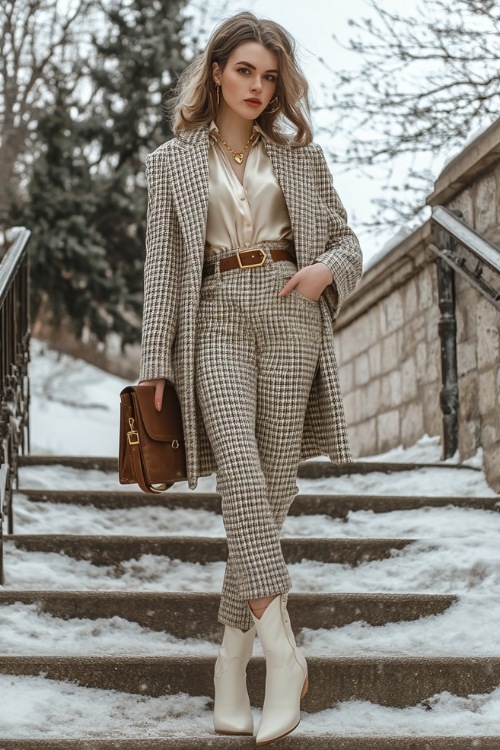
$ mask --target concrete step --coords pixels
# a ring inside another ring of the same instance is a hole
[[[500,512],[500,500],[499,496],[489,497],[448,497],[354,495],[298,494],[290,507],[288,515],[294,516],[322,514],[335,518],[344,518],[351,512],[357,511],[390,512],[396,510],[407,510],[428,507],[444,507],[449,505]],[[176,508],[201,509],[221,514],[221,496],[217,493],[185,492],[168,491],[160,495],[148,495],[144,492],[88,490],[47,490],[23,489],[16,492],[24,495],[34,502],[50,502],[95,507],[102,509],[111,509],[154,506]]]
[[[411,471],[425,468],[464,469],[471,471],[481,471],[481,469],[461,464],[435,463],[431,464],[409,462],[405,463],[365,461],[355,461],[345,464],[336,464],[330,461],[301,461],[298,471],[298,476],[305,478],[318,478],[377,472],[389,473],[405,471]],[[70,456],[32,455],[19,455],[18,460],[18,466],[59,465],[82,469],[95,469],[108,472],[118,472],[118,461],[117,457],[89,456]]]
[[[154,630],[168,632],[179,638],[199,638],[220,642],[222,627],[216,620],[221,595],[213,593],[201,593],[58,591],[18,591],[0,590],[0,606],[16,603],[36,604],[38,611],[62,618],[88,618],[92,619],[119,616]],[[442,613],[458,599],[450,595],[402,594],[299,594],[289,593],[288,608],[295,633],[302,628],[316,629],[340,627],[356,621],[361,621],[377,626],[393,622],[416,620],[423,617]]]
[[[317,712],[333,706],[339,701],[362,700],[398,708],[412,706],[438,693],[446,691],[459,696],[489,692],[500,685],[500,658],[386,657],[345,657],[308,657],[309,689],[301,704],[304,711]],[[78,656],[0,656],[0,675],[42,675],[49,679],[75,681],[82,686],[123,691],[143,695],[158,696],[182,692],[192,695],[213,697],[213,678],[215,658],[192,656]],[[265,681],[265,658],[253,657],[247,669],[250,700],[253,706],[262,707]]]
[[[60,534],[15,534],[5,538],[5,544],[10,543],[29,551],[61,553],[77,559],[84,559],[96,565],[117,565],[124,560],[136,559],[145,554],[166,556],[172,559],[204,563],[227,560],[227,542],[225,538],[166,536],[95,536]],[[287,563],[299,562],[304,559],[330,563],[338,563],[356,565],[373,560],[389,558],[394,550],[400,550],[417,540],[411,539],[330,539],[310,538],[283,538],[281,542],[283,553]]]
[[[437,736],[386,736],[360,737],[331,734],[307,736],[296,732],[272,743],[273,750],[348,750],[500,750],[500,736],[441,737]],[[165,737],[158,739],[106,739],[0,739],[0,750],[220,750],[237,750],[255,747],[255,737],[225,737],[214,733],[201,736],[179,737]]]

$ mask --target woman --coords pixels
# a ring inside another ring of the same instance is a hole
[[[361,251],[332,182],[321,148],[313,143],[309,121],[308,86],[296,62],[292,37],[278,24],[244,11],[221,24],[213,33],[203,54],[185,70],[178,82],[173,117],[174,138],[146,157],[148,197],[141,383],[155,385],[155,407],[160,409],[165,379],[174,383],[181,403],[186,443],[188,483],[193,490],[199,477],[216,472],[229,551],[218,618],[226,626],[215,669],[214,725],[217,733],[253,734],[253,721],[246,684],[246,668],[257,631],[266,657],[265,699],[255,744],[266,744],[291,732],[300,721],[300,700],[308,686],[307,663],[295,643],[286,607],[291,582],[280,546],[281,527],[298,489],[296,482],[299,461],[324,454],[336,462],[351,461],[333,347],[332,325],[344,300],[361,278]]]

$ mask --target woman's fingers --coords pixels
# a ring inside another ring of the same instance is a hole
[[[312,299],[317,300],[322,292],[331,281],[332,274],[329,268],[323,263],[316,263],[305,267],[296,272],[286,283],[279,292],[278,297],[286,296],[294,287],[298,293]]]
[[[161,411],[165,384],[165,379],[164,378],[160,379],[143,380],[138,383],[139,386],[144,385],[155,386],[154,401],[156,411]]]
[[[155,407],[158,412],[161,411],[162,406],[163,396],[165,385],[165,378],[160,380],[156,381],[155,396]]]
[[[295,278],[295,275],[288,280],[278,293],[278,296],[286,296],[289,292],[290,290],[296,286],[297,282]]]

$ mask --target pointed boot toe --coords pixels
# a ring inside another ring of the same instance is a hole
[[[265,696],[261,719],[256,738],[256,746],[268,744],[288,734],[296,728],[300,721],[300,701],[307,691],[308,683],[307,662],[297,647],[286,608],[287,594],[277,597],[270,603],[260,619],[253,617],[266,659],[266,675]]]

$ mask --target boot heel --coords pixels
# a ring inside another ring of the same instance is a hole
[[[302,699],[307,692],[309,684],[308,674],[307,672],[306,676],[302,690],[300,697]]]

